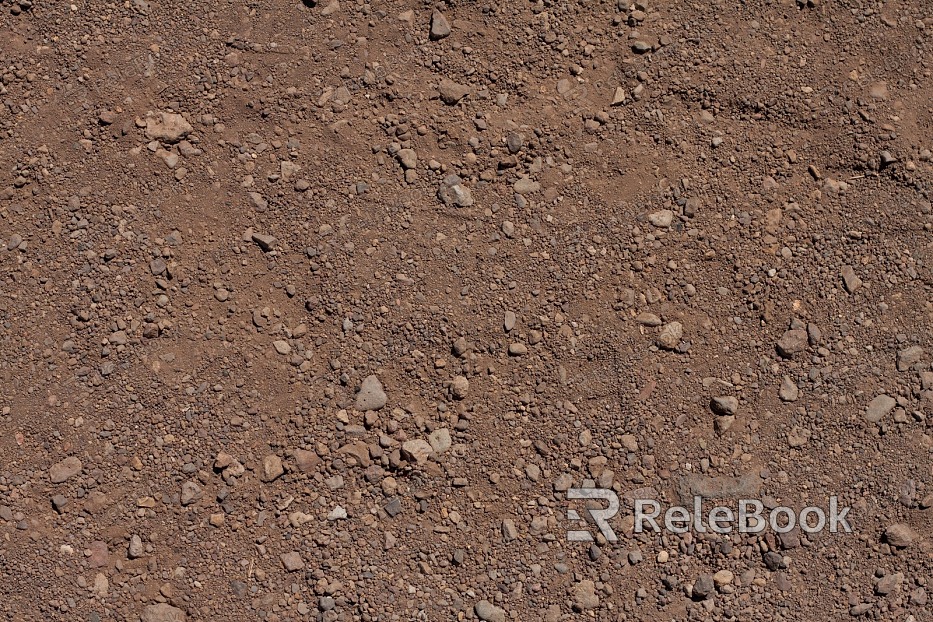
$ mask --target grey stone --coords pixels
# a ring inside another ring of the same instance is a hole
[[[869,403],[865,413],[865,418],[868,422],[875,423],[879,422],[886,415],[894,409],[897,403],[893,397],[882,394],[876,397]]]
[[[906,548],[919,540],[920,536],[913,528],[903,523],[896,523],[887,527],[884,533],[885,541],[897,548]]]
[[[849,293],[853,293],[862,286],[862,281],[856,274],[852,266],[846,265],[841,269],[841,274],[845,288]]]
[[[924,352],[922,347],[915,345],[902,350],[897,353],[897,367],[898,371],[907,371],[913,366],[920,362]]]
[[[693,586],[692,595],[694,599],[700,600],[704,600],[713,594],[715,588],[715,584],[713,576],[709,574],[702,574],[697,579]]]
[[[165,603],[157,603],[159,604],[145,606],[140,615],[141,622],[185,622],[186,618],[185,612],[178,608]]]
[[[715,414],[722,416],[733,416],[737,414],[739,404],[738,399],[732,396],[720,396],[712,399],[711,404],[711,408]]]
[[[444,15],[439,11],[434,11],[432,15],[430,27],[430,39],[436,41],[445,38],[450,35],[452,31],[450,24]]]
[[[50,481],[54,484],[62,483],[73,477],[81,473],[82,467],[81,461],[76,457],[72,456],[67,458],[52,466],[49,470],[49,475]]]
[[[474,610],[478,618],[484,622],[505,622],[506,618],[506,614],[504,610],[495,606],[487,600],[481,600],[474,605]]]
[[[193,504],[201,498],[203,492],[200,486],[196,483],[192,481],[188,481],[183,484],[180,499],[182,506],[187,506]]]
[[[439,455],[449,450],[452,444],[452,441],[449,429],[445,428],[439,428],[430,433],[428,437],[428,441],[434,453]]]
[[[383,389],[383,386],[378,377],[374,375],[370,375],[363,380],[360,390],[356,397],[355,408],[360,411],[378,410],[384,407],[387,402],[387,395]]]
[[[806,330],[800,329],[793,329],[785,332],[779,340],[776,345],[777,350],[780,355],[785,358],[792,358],[794,354],[801,352],[805,350],[808,342],[808,336]]]
[[[796,402],[799,396],[799,389],[793,379],[788,376],[784,376],[781,385],[779,392],[779,396],[782,401],[789,402]]]

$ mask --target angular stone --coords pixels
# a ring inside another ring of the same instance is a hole
[[[785,358],[792,358],[794,354],[804,351],[806,349],[808,341],[808,336],[806,331],[802,329],[793,329],[785,332],[776,344],[776,348],[779,354]]]
[[[575,584],[573,588],[573,606],[576,611],[584,611],[594,609],[599,606],[599,598],[596,592],[595,583],[591,580],[582,580]]]
[[[458,183],[450,184],[443,183],[439,188],[438,193],[438,197],[446,206],[467,207],[473,206],[474,202],[470,189]]]
[[[704,574],[699,576],[693,586],[692,597],[697,600],[704,600],[713,594],[715,588],[715,584],[713,576],[709,574]]]
[[[662,328],[658,338],[658,345],[663,348],[669,350],[674,350],[680,343],[683,333],[683,325],[679,322],[675,321],[669,323]]]
[[[141,622],[186,622],[186,615],[183,610],[165,603],[157,603],[159,604],[145,606],[140,615]]]
[[[363,380],[360,390],[356,397],[355,408],[360,411],[378,410],[384,407],[387,402],[387,396],[383,389],[383,385],[376,375],[370,375]]]
[[[897,403],[894,397],[882,394],[874,398],[869,404],[865,413],[865,418],[868,422],[875,423],[879,422],[882,418],[893,410]]]
[[[52,466],[49,470],[49,475],[50,481],[54,484],[62,483],[75,476],[81,473],[82,467],[81,461],[76,457],[71,456]]]
[[[260,480],[264,482],[271,482],[277,479],[284,474],[284,469],[281,458],[273,453],[263,458],[260,471]]]
[[[862,286],[862,281],[856,274],[852,266],[847,265],[842,268],[841,273],[843,280],[844,287],[849,293],[853,293]]]
[[[495,606],[487,600],[481,600],[475,604],[474,611],[479,620],[486,622],[505,622],[506,618],[506,614],[504,610]]]
[[[898,371],[907,371],[912,367],[921,361],[924,352],[922,347],[915,345],[902,350],[897,353],[897,367]]]
[[[300,553],[296,551],[291,552],[280,555],[280,559],[287,572],[295,572],[304,568],[304,563]]]
[[[915,530],[906,524],[902,523],[896,523],[887,527],[884,533],[884,538],[887,543],[897,548],[906,548],[919,540],[920,536]]]
[[[456,105],[460,101],[471,93],[470,87],[462,84],[456,83],[448,79],[443,79],[439,85],[438,90],[441,100],[448,105]]]
[[[782,383],[779,392],[779,396],[782,401],[789,402],[795,402],[799,396],[799,390],[795,382],[788,376],[783,376]]]
[[[299,470],[303,473],[311,473],[316,471],[321,461],[317,454],[315,452],[302,449],[296,449],[292,452]]]
[[[434,11],[432,15],[430,27],[430,34],[429,36],[432,41],[436,41],[445,38],[451,34],[451,28],[450,24],[444,15],[439,11]]]
[[[402,445],[401,452],[402,457],[409,461],[420,465],[425,463],[433,451],[432,446],[426,441],[422,439],[415,439],[407,441]]]
[[[180,500],[182,506],[187,506],[192,504],[201,498],[203,492],[200,486],[196,483],[192,481],[188,481],[183,484]]]
[[[886,595],[894,591],[900,587],[904,580],[904,575],[901,573],[890,573],[881,578],[875,586],[875,592],[879,595]]]
[[[396,154],[396,158],[405,170],[417,168],[417,153],[412,149],[401,149]]]
[[[739,403],[738,399],[733,396],[720,396],[718,397],[714,397],[711,401],[711,408],[715,414],[722,416],[733,416],[737,414]]]
[[[654,226],[660,228],[669,228],[673,222],[674,214],[672,210],[661,210],[648,215],[649,222]]]
[[[274,236],[266,234],[253,233],[251,238],[264,252],[268,252],[274,249],[275,245],[277,244],[277,240]]]
[[[159,140],[168,143],[177,143],[193,131],[193,127],[186,121],[182,115],[174,113],[160,112],[153,116],[146,118],[146,127],[145,132],[147,137],[151,140]]]

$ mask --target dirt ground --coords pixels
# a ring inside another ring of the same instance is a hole
[[[660,621],[933,620],[933,277],[931,3],[812,0],[417,2],[409,0],[88,1],[0,0],[0,612],[4,620],[128,621]],[[849,506],[850,533],[765,530],[761,533],[634,533],[633,499],[676,505],[699,490],[711,506],[757,498],[766,507]],[[571,488],[612,488],[624,507],[610,522],[619,541],[608,540]],[[584,529],[593,542],[570,541],[567,531]]]

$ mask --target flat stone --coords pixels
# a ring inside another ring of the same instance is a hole
[[[50,481],[54,484],[62,483],[81,473],[82,467],[81,461],[76,457],[71,456],[52,466],[49,470],[49,475]]]
[[[779,392],[779,396],[782,401],[789,402],[796,402],[799,396],[799,389],[793,379],[784,375]]]
[[[479,620],[486,622],[505,622],[506,618],[506,612],[502,609],[493,605],[493,604],[486,600],[481,600],[475,604],[474,611]]]
[[[280,559],[284,568],[288,572],[295,572],[304,568],[304,563],[300,553],[296,551],[291,552],[280,555]]]
[[[355,408],[360,411],[378,410],[384,407],[387,402],[387,395],[383,389],[383,385],[377,376],[371,374],[363,380],[360,390],[356,397]]]
[[[882,418],[893,410],[897,403],[894,397],[882,394],[874,398],[869,404],[865,413],[865,418],[868,422],[875,423],[879,422]]]
[[[302,449],[296,449],[292,452],[299,470],[303,473],[311,473],[316,471],[321,461],[319,457],[315,452]]]
[[[253,233],[251,237],[254,242],[265,252],[268,252],[274,249],[275,245],[277,244],[277,240],[274,236],[266,234]]]
[[[260,473],[260,480],[264,482],[271,482],[277,479],[284,474],[284,469],[281,458],[273,453],[264,457],[262,461]]]
[[[420,465],[425,463],[430,455],[434,451],[431,445],[426,441],[422,439],[415,439],[404,442],[401,449],[402,457],[410,462],[414,462]]]
[[[287,341],[283,340],[277,340],[273,342],[273,345],[278,354],[283,355],[287,355],[291,353],[291,346]]]
[[[428,437],[428,441],[434,453],[439,455],[449,450],[452,445],[452,439],[448,428],[439,428],[430,433]]]
[[[897,353],[897,367],[898,371],[907,371],[912,367],[921,361],[924,351],[922,347],[915,345],[902,350]]]
[[[155,115],[147,118],[145,132],[146,136],[151,140],[159,140],[168,143],[177,143],[193,131],[193,127],[186,121],[182,115],[174,113],[160,112]]]
[[[534,193],[540,191],[540,183],[527,177],[520,177],[513,185],[513,190],[520,195],[525,195]]]
[[[599,598],[596,592],[595,583],[591,580],[582,580],[574,585],[573,590],[573,597],[574,609],[578,611],[584,611],[597,608],[599,605]]]
[[[794,354],[804,351],[806,349],[808,341],[808,336],[806,331],[802,329],[793,329],[785,332],[781,337],[776,344],[776,348],[779,354],[785,358],[792,358]]]
[[[920,539],[920,535],[912,528],[908,525],[903,523],[896,523],[887,527],[884,533],[884,539],[889,544],[897,548],[905,548],[911,545]]]
[[[159,604],[145,606],[140,615],[141,622],[186,622],[186,615],[183,610],[165,603],[157,603]]]
[[[465,85],[454,82],[448,79],[443,79],[439,85],[438,90],[441,100],[448,105],[456,105],[460,101],[471,93],[470,87]]]
[[[849,293],[853,293],[862,286],[862,281],[856,274],[853,267],[851,265],[847,265],[842,268],[841,273],[843,280],[844,287]]]
[[[657,327],[662,325],[661,319],[655,314],[648,312],[640,312],[635,318],[635,322],[641,325],[652,327]]]

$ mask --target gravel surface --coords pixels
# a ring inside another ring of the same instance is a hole
[[[129,621],[688,620],[929,620],[933,559],[933,247],[930,4],[904,1],[592,2],[416,3],[408,0],[70,3],[0,0],[0,472],[0,617],[7,620]],[[666,506],[696,497],[734,505],[738,498],[760,499],[764,507],[849,506],[853,532],[633,533],[632,502],[647,497]],[[567,514],[603,506],[566,498],[577,487],[612,488],[624,507],[611,521],[618,542]],[[568,532],[585,526],[596,538],[569,542]]]

